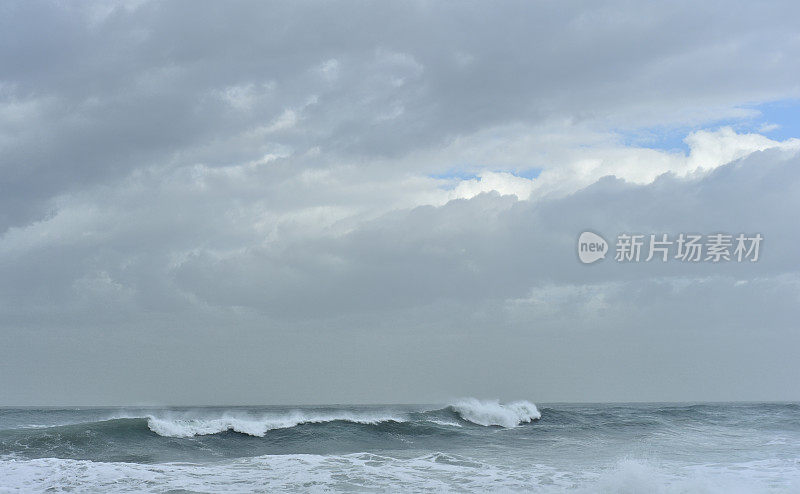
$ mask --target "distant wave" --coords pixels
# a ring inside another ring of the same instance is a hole
[[[450,407],[463,419],[482,426],[500,426],[508,428],[514,427],[524,423],[528,423],[541,418],[541,414],[535,405],[527,401],[518,401],[506,404],[502,404],[497,401],[483,401],[473,398],[468,398],[458,402]]]

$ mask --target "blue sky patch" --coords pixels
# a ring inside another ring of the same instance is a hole
[[[800,137],[800,99],[790,99],[752,105],[741,106],[740,108],[753,111],[753,115],[747,117],[717,120],[708,122],[704,125],[676,127],[658,126],[629,130],[618,130],[622,143],[626,146],[634,146],[660,150],[689,152],[689,147],[682,141],[692,132],[703,129],[714,130],[728,125],[738,132],[758,133],[775,140],[783,140],[794,137]]]

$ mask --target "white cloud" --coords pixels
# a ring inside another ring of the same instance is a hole
[[[266,133],[274,132],[289,129],[295,126],[298,121],[298,115],[294,110],[286,109],[269,125],[264,129]]]
[[[527,200],[533,189],[534,180],[528,179],[506,172],[492,172],[489,171],[480,173],[479,177],[460,181],[452,191],[448,195],[448,199],[469,199],[481,193],[494,191],[502,195],[513,195],[522,200]]]

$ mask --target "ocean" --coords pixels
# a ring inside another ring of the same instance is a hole
[[[466,398],[448,405],[205,407],[181,408],[0,408],[0,492],[456,492],[717,493],[800,492],[800,405],[775,403],[707,404],[550,404],[537,406],[524,400],[507,404]]]

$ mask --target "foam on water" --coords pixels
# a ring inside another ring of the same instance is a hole
[[[210,464],[173,463],[163,464],[112,463],[48,458],[33,460],[0,459],[0,470],[4,475],[0,492],[31,492],[73,490],[84,492],[145,492],[179,490],[210,492],[286,491],[291,492],[368,491],[439,492],[510,492],[644,494],[698,493],[703,494],[785,493],[796,492],[800,478],[791,461],[777,461],[759,464],[729,465],[723,468],[706,467],[687,471],[659,468],[641,460],[624,460],[605,470],[593,471],[561,471],[544,465],[530,464],[522,471],[461,456],[438,452],[411,458],[398,458],[367,453],[343,455],[271,455]]]

